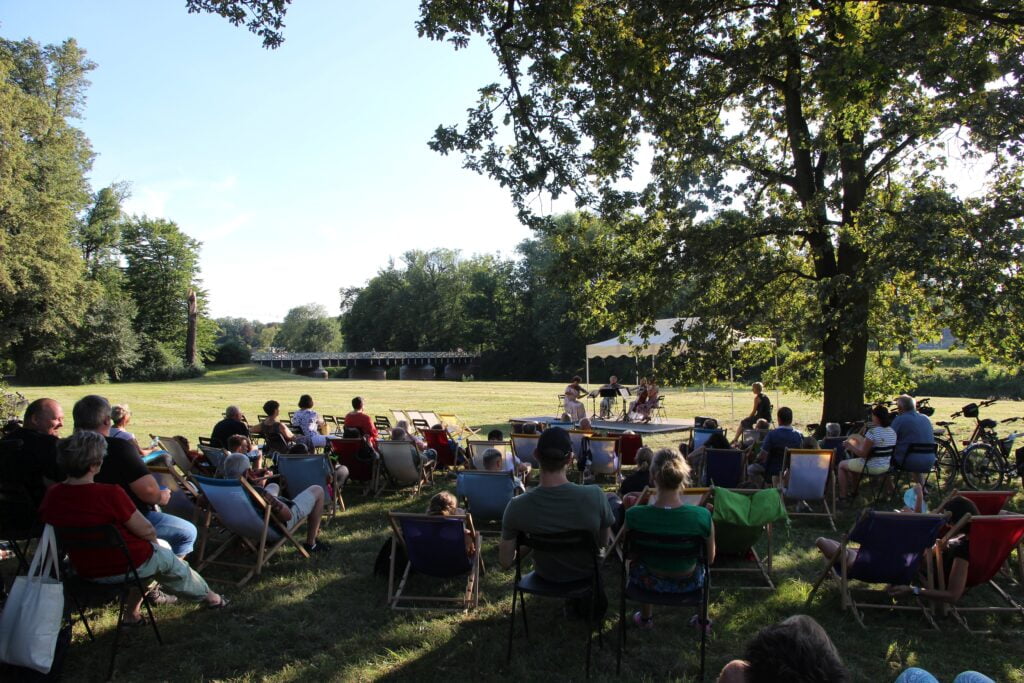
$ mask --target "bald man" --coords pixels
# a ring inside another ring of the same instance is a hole
[[[3,450],[3,461],[0,472],[6,480],[22,483],[38,507],[47,488],[65,478],[57,463],[57,445],[64,418],[63,410],[57,401],[46,397],[31,402],[24,413],[23,425],[5,437],[8,447]]]

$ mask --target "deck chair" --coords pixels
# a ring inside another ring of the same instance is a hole
[[[624,560],[621,564],[620,584],[619,635],[618,641],[616,674],[620,676],[622,655],[626,641],[626,600],[667,607],[685,607],[696,608],[698,624],[710,624],[708,617],[711,578],[706,550],[706,541],[703,537],[647,533],[629,529],[626,533],[623,542],[623,554]],[[628,585],[628,565],[634,561],[640,561],[649,557],[654,558],[693,559],[703,567],[705,578],[701,590],[690,593],[659,593]],[[698,680],[704,680],[708,628],[700,627],[700,672]]]
[[[642,437],[638,434],[622,434],[619,438],[619,449],[623,466],[632,466],[636,464],[636,456],[637,452],[643,445]]]
[[[737,488],[746,478],[745,464],[746,460],[744,451],[736,449],[705,449],[704,470],[702,480],[703,484],[726,488]]]
[[[827,437],[821,440],[820,444],[822,449],[829,449],[834,451],[835,455],[834,462],[836,467],[842,460],[846,459],[845,442],[848,437],[842,436],[837,437]]]
[[[825,512],[789,512],[789,517],[826,517],[835,531],[834,513],[836,498],[834,471],[832,465],[834,458],[834,451],[830,449],[787,449],[783,471],[788,472],[781,490],[784,501],[795,501],[807,503],[820,503]]]
[[[374,420],[374,424],[378,431],[382,436],[389,435],[393,427],[388,417],[383,415],[375,415]],[[339,421],[339,432],[342,425]]]
[[[392,548],[389,573],[388,604],[394,610],[433,608],[428,605],[416,606],[425,603],[457,603],[457,607],[432,607],[449,611],[465,611],[478,606],[480,592],[481,552],[481,536],[475,529],[471,515],[453,515],[443,516],[389,512],[388,516],[392,531]],[[410,572],[446,580],[466,575],[466,583],[462,595],[457,597],[410,595],[407,586]],[[471,557],[467,555],[466,541],[467,530],[474,540],[476,551]],[[407,561],[404,569],[396,566],[398,547],[404,550]],[[397,588],[395,584],[397,572],[402,572]]]
[[[341,511],[345,511],[345,505],[340,491],[334,491],[334,467],[326,454],[301,454],[299,455],[280,455],[277,461],[278,471],[283,477],[285,485],[284,489],[285,495],[293,499],[305,490],[311,486],[319,486],[323,489],[324,501],[330,504],[332,516],[336,514],[340,506]]]
[[[483,529],[484,525],[491,525],[487,532],[500,534],[500,528],[505,509],[514,496],[516,487],[513,472],[491,472],[472,470],[465,470],[458,473],[456,488],[456,497],[463,502],[465,507],[473,516],[482,533],[486,533]]]
[[[444,425],[454,438],[471,437],[476,436],[481,430],[470,426],[456,414],[452,413],[438,413],[437,415],[442,425]]]
[[[851,581],[873,584],[909,585],[915,581],[923,559],[929,583],[932,575],[932,562],[926,558],[934,544],[939,531],[948,519],[948,515],[910,514],[877,511],[865,509],[849,531],[843,537],[835,555],[825,560],[825,567],[812,588],[806,602],[809,607],[821,583],[830,576],[839,582],[842,609],[850,609],[859,624],[865,628],[862,609],[874,609],[920,611],[934,629],[938,630],[938,626],[920,599],[915,597],[916,606],[897,604],[883,591],[867,589],[869,593],[884,596],[884,602],[873,602],[855,597]],[[836,561],[845,557],[851,543],[859,544],[854,562]]]
[[[159,441],[159,448],[167,452],[173,459],[175,464],[184,472],[190,472],[195,470],[194,464],[178,440],[171,437],[160,436],[155,438]]]
[[[409,425],[409,429],[412,430],[412,422],[410,418],[406,415],[404,411],[395,409],[390,409],[394,422],[394,426],[397,427],[398,423],[404,421]]]
[[[429,448],[433,449],[437,452],[436,463],[437,467],[444,469],[457,465],[457,453],[456,448],[452,444],[449,433],[443,429],[427,429],[421,433]]]
[[[199,545],[197,571],[201,571],[209,565],[223,565],[248,570],[236,584],[243,587],[251,578],[260,576],[265,565],[289,541],[305,559],[310,554],[292,534],[305,519],[293,520],[290,526],[276,518],[260,494],[245,479],[229,480],[195,476],[195,480],[209,504]],[[214,518],[232,535],[211,554],[206,556],[206,546]],[[237,542],[253,554],[249,562],[234,562],[217,559]]]
[[[352,482],[358,482],[364,485],[363,494],[375,492],[378,484],[378,459],[375,452],[372,458],[364,457],[366,442],[363,438],[329,438],[328,443],[333,453],[337,456],[338,463],[345,466],[349,471],[349,476],[345,483]]]
[[[199,447],[206,446],[212,446],[212,439],[209,437],[198,436],[197,440]]]
[[[712,489],[709,487],[688,487],[683,489],[681,496],[682,501],[684,504],[696,506],[704,506],[711,494]]]
[[[739,587],[775,590],[775,585],[772,579],[773,546],[772,539],[772,525],[779,522],[788,523],[788,516],[778,489],[738,490],[725,489],[716,486],[712,493],[714,508],[712,516],[715,530],[716,560],[711,572],[755,574],[765,585],[745,585]],[[767,538],[767,551],[763,561],[754,547],[763,536]],[[723,566],[722,561],[737,557],[744,562],[750,562],[754,566]]]
[[[511,445],[509,441],[468,440],[467,443],[467,454],[470,460],[472,467],[477,470],[485,470],[482,455],[488,448],[494,448],[500,451],[503,457],[503,469],[510,471],[514,469],[512,460]]]
[[[169,503],[160,507],[163,512],[191,521],[198,525],[200,518],[200,510],[197,504],[199,492],[194,483],[178,468],[169,455],[164,455],[161,459],[147,464],[148,471],[156,480],[158,485],[171,491]]]
[[[619,438],[614,436],[592,436],[587,439],[591,457],[590,467],[593,475],[608,475],[613,476],[616,484],[621,483],[621,460],[618,451]]]
[[[940,505],[938,509],[944,508],[947,503],[954,497],[960,496],[972,501],[979,510],[979,514],[987,516],[1000,514],[1008,501],[1013,498],[1015,491],[966,491],[954,490]]]
[[[569,428],[568,431],[572,446],[572,451],[576,462],[580,461],[588,447],[587,438],[591,436],[592,432]]]
[[[1024,618],[1024,607],[1015,600],[994,580],[1015,548],[1020,552],[1020,546],[1024,538],[1024,515],[996,515],[966,515],[940,539],[936,546],[936,565],[942,567],[942,555],[951,539],[961,533],[965,526],[970,525],[969,564],[966,588],[971,589],[987,584],[994,590],[1006,605],[963,606],[958,603],[945,607],[952,610],[955,618],[969,632],[975,633],[967,623],[965,615],[971,613],[1014,613]],[[939,589],[946,589],[946,576],[940,570],[937,577]]]
[[[695,450],[705,445],[709,438],[716,432],[720,433],[724,436],[727,436],[727,432],[724,428],[708,429],[701,427],[692,429],[691,436],[690,450],[691,454]]]
[[[414,443],[407,441],[379,441],[377,446],[380,457],[380,482],[375,495],[378,495],[386,490],[396,491],[409,488],[413,488],[413,495],[418,495],[425,482],[429,482],[434,465],[422,463],[420,455]]]
[[[225,460],[228,454],[226,449],[200,444],[199,449],[215,471],[219,471],[222,467]]]
[[[535,455],[537,444],[539,440],[539,434],[515,434],[513,433],[510,438],[512,445],[513,454],[521,462],[527,463],[534,467],[539,467],[539,462]]]
[[[432,428],[435,424],[440,424],[444,427],[444,421],[433,411],[420,411],[422,418],[427,422],[428,426]]]
[[[425,419],[419,411],[405,410],[406,413],[410,419],[410,425],[422,435],[433,426]]]

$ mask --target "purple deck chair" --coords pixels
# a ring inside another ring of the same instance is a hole
[[[860,609],[868,608],[883,609],[920,610],[933,628],[938,629],[930,613],[916,596],[916,606],[894,604],[884,591],[869,591],[886,597],[882,604],[855,600],[850,581],[878,584],[907,585],[915,583],[922,560],[933,547],[940,530],[947,520],[949,515],[939,515],[881,512],[867,509],[844,536],[836,555],[831,558],[809,594],[807,604],[811,603],[818,588],[829,575],[839,580],[843,608],[850,608],[859,624],[865,626]],[[851,542],[859,544],[853,563],[836,562],[834,558],[844,558]],[[925,562],[924,567],[930,578],[933,563]]]
[[[706,449],[703,481],[704,485],[712,485],[723,488],[738,488],[745,477],[745,453],[738,449]]]
[[[477,607],[479,599],[479,578],[481,567],[480,553],[481,543],[480,534],[475,531],[469,514],[443,516],[388,512],[389,520],[393,532],[388,591],[388,603],[392,609],[431,608],[462,611]],[[439,595],[410,595],[407,588],[410,572],[441,579],[450,579],[466,575],[466,584],[462,595],[458,597]],[[407,562],[404,570],[396,566],[396,551],[400,545],[405,551]],[[475,550],[471,555],[467,550],[467,531],[475,546]],[[425,603],[456,603],[458,607],[436,607]],[[397,571],[403,571],[396,589],[395,582]]]

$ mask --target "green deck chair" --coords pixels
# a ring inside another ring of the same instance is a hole
[[[766,585],[746,585],[741,588],[776,589],[771,577],[772,567],[772,525],[783,520],[788,525],[788,515],[778,490],[773,488],[757,490],[728,489],[715,487],[712,494],[714,503],[713,520],[715,533],[716,559],[711,572],[728,573],[757,573]],[[767,552],[763,561],[754,547],[763,535],[767,535]],[[752,562],[754,566],[721,566],[724,559],[733,564],[737,556],[743,563]]]

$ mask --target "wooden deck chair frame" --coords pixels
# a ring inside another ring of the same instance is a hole
[[[162,464],[157,461],[146,464],[147,468],[152,474],[161,475],[165,475],[171,478],[181,491],[194,503],[195,507],[192,522],[198,527],[200,523],[200,517],[202,513],[199,503],[200,493],[194,482],[187,473],[181,471],[177,464],[172,461],[170,465]]]
[[[454,612],[465,612],[478,606],[480,594],[480,577],[482,566],[482,538],[480,533],[476,531],[470,514],[454,514],[441,517],[410,513],[388,512],[388,519],[392,534],[391,552],[389,564],[388,605],[393,610],[431,609]],[[461,597],[428,596],[416,596],[404,594],[411,569],[411,562],[407,562],[397,588],[395,587],[396,569],[396,552],[399,545],[406,545],[399,521],[402,517],[453,520],[461,519],[466,529],[472,534],[477,550],[472,563],[472,568],[468,574],[465,589]],[[460,603],[460,607],[402,606],[401,601],[425,603]]]
[[[384,415],[374,415],[374,424],[382,438],[390,438],[390,433],[394,426],[392,424],[390,419]],[[342,430],[343,421],[339,421],[338,425],[339,431],[340,434]]]
[[[995,631],[982,631],[971,629],[965,617],[965,613],[1015,613],[1024,618],[1024,607],[1019,603],[997,583],[994,578],[986,582],[1008,606],[962,606],[955,604],[939,603],[940,610],[944,615],[951,611],[958,622],[968,632],[978,634],[989,634]],[[1010,515],[980,515],[974,516],[967,514],[940,539],[935,546],[936,566],[943,566],[942,555],[950,540],[961,532],[972,520],[996,518],[1002,518]],[[940,590],[946,590],[946,578],[943,571],[937,573],[937,585]],[[1021,544],[1015,546],[1019,558],[1021,551]],[[1013,553],[1012,549],[1007,558]],[[1020,517],[1020,515],[1011,515],[1015,517]]]
[[[790,518],[797,517],[827,517],[832,530],[836,530],[834,515],[836,508],[836,472],[834,468],[835,452],[831,449],[787,449],[784,458],[783,475],[790,470],[792,456],[819,456],[827,454],[829,458],[828,471],[824,495],[820,502],[825,512],[794,512],[787,509],[787,513]],[[785,505],[787,499],[783,493],[783,501]],[[780,492],[785,492],[783,487]]]
[[[481,429],[475,429],[470,426],[456,414],[452,413],[438,413],[437,415],[442,424],[454,437],[458,438],[464,436],[470,438],[480,433]]]
[[[409,417],[409,426],[421,434],[426,430],[431,428],[431,426],[419,411],[409,410],[404,410],[405,414]]]
[[[189,459],[187,454],[177,439],[170,437],[156,436],[160,448],[170,454],[176,465],[184,472],[190,472],[194,470],[194,463]]]
[[[197,572],[210,565],[219,565],[247,569],[246,573],[236,585],[242,587],[254,577],[259,577],[268,562],[285,544],[290,542],[304,558],[310,558],[309,553],[303,545],[293,537],[292,531],[296,530],[303,524],[308,522],[308,518],[304,518],[291,530],[287,529],[287,524],[274,515],[271,508],[257,491],[243,478],[238,480],[245,493],[255,501],[262,512],[262,531],[259,539],[255,542],[232,532],[221,522],[221,526],[232,534],[210,556],[206,557],[206,546],[212,524],[217,514],[212,502],[208,505],[199,542]],[[233,562],[217,559],[237,541],[248,551],[255,553],[255,557],[252,563]],[[270,525],[273,521],[280,538],[275,541],[269,539]],[[201,490],[202,478],[198,478]]]
[[[430,427],[432,427],[436,424],[440,424],[443,426],[445,425],[435,411],[420,411],[422,418],[427,422]]]
[[[874,589],[860,589],[851,585],[851,580],[848,576],[848,563],[844,560],[841,564],[838,579],[841,598],[841,610],[849,609],[861,627],[866,628],[862,612],[865,609],[876,609],[910,611],[920,611],[934,630],[939,630],[930,610],[918,596],[913,596],[916,606],[896,604],[891,599],[885,604],[862,601],[858,602],[854,596],[854,590],[877,595],[885,592]],[[805,603],[809,607],[818,589],[825,579],[835,575],[834,564],[839,557],[845,557],[849,544],[849,537],[863,518],[872,512],[876,515],[888,517],[904,515],[900,512],[879,512],[865,509],[853,523],[848,531],[844,533],[836,553],[825,559],[825,567],[814,584]],[[925,568],[925,587],[935,587],[935,581],[931,550],[926,550],[920,562]]]
[[[512,445],[510,440],[495,441],[483,440],[467,440],[466,444],[467,454],[472,469],[483,470],[482,458],[478,463],[478,458],[483,452],[489,448],[495,448],[503,452],[504,469],[510,469],[506,466],[511,462],[513,465],[512,469],[514,472],[514,459]]]
[[[730,589],[735,588],[747,590],[769,590],[774,591],[776,587],[772,579],[773,567],[773,523],[769,522],[764,525],[764,536],[767,540],[767,551],[763,559],[752,544],[749,551],[753,558],[752,560],[753,566],[733,567],[726,567],[711,565],[710,569],[713,574],[751,574],[760,577],[766,585],[751,585],[729,586]],[[766,489],[727,489],[732,492],[750,496]],[[711,498],[713,504],[713,489],[712,488]],[[718,558],[716,551],[716,563]]]
[[[433,486],[433,477],[434,463],[418,463],[417,467],[420,477],[416,484],[401,485],[393,482],[393,478],[387,467],[387,460],[385,453],[392,449],[402,448],[418,455],[415,444],[407,442],[378,441],[377,448],[379,455],[377,474],[377,487],[374,493],[375,497],[385,492],[397,492],[412,488],[411,495],[417,496],[424,486]]]

